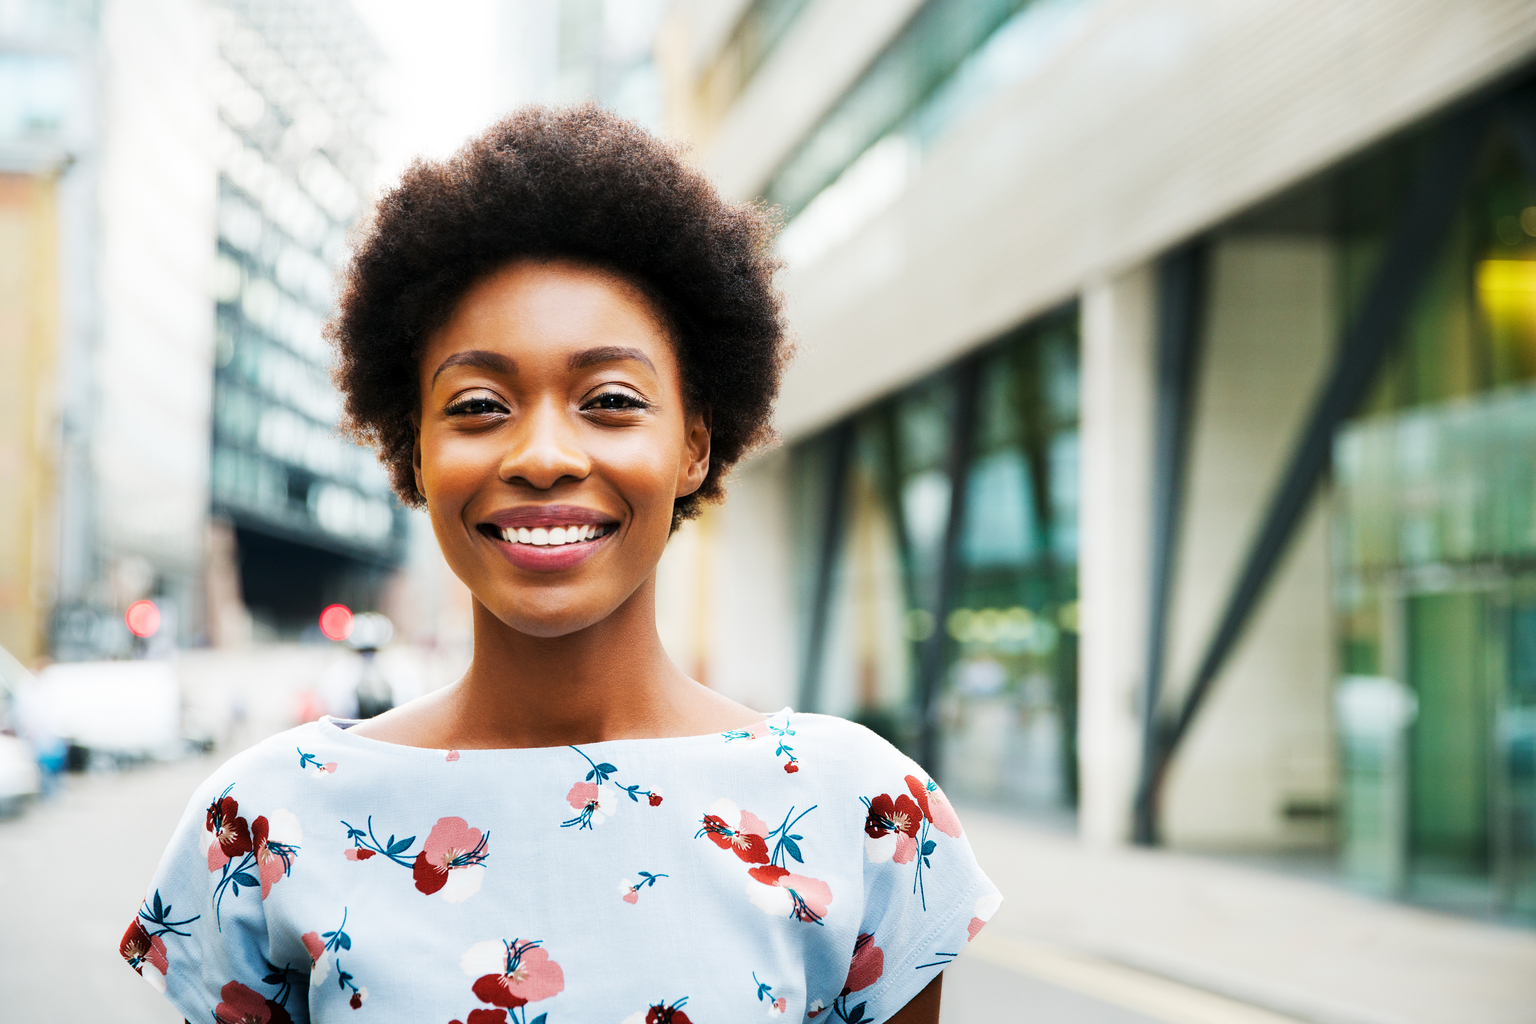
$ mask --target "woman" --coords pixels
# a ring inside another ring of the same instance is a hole
[[[459,682],[363,723],[323,719],[275,737],[232,759],[197,793],[121,946],[125,959],[194,1022],[338,1021],[357,1010],[381,1021],[487,1024],[723,1024],[754,1015],[853,1022],[938,1020],[939,974],[1000,901],[974,860],[949,802],[920,768],[867,730],[836,718],[782,711],[768,718],[689,679],[664,654],[654,622],[655,568],[672,531],[722,493],[723,474],[764,439],[786,349],[767,219],[756,207],[727,204],[665,144],[594,106],[556,112],[530,108],[495,126],[446,163],[414,165],[358,240],[331,332],[351,429],[378,448],[403,502],[426,509],[447,562],[474,595],[474,661]]]

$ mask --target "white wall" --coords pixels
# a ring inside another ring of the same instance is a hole
[[[1213,247],[1208,313],[1196,395],[1181,533],[1171,600],[1167,696],[1177,696],[1197,666],[1331,362],[1335,336],[1337,265],[1332,244],[1321,237],[1247,235],[1220,239]],[[1330,709],[1335,660],[1326,502],[1317,501],[1303,524],[1173,763],[1164,793],[1164,837],[1175,846],[1276,849],[1315,844],[1329,839],[1324,822],[1284,817],[1286,803],[1325,804],[1334,800],[1336,769]]]

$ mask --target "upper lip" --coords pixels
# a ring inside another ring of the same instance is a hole
[[[616,517],[600,511],[579,506],[561,505],[530,505],[498,511],[488,518],[487,522],[501,529],[546,527],[577,525],[602,525],[617,522]]]

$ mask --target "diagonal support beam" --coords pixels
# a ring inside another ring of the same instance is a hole
[[[855,424],[850,417],[833,428],[829,440],[830,447],[825,485],[821,541],[814,580],[808,631],[801,673],[797,710],[814,712],[820,697],[820,686],[835,578],[836,563],[841,549],[846,516],[845,512],[848,489],[847,481],[855,434]]]
[[[1135,801],[1133,837],[1138,844],[1149,845],[1157,842],[1154,796],[1149,784],[1155,770],[1160,728],[1159,711],[1164,671],[1168,613],[1181,512],[1189,424],[1192,412],[1208,260],[1208,245],[1200,239],[1176,250],[1162,260],[1158,269],[1157,375],[1154,431],[1151,560],[1147,642],[1141,705],[1143,735],[1141,779]]]
[[[1329,465],[1335,429],[1358,407],[1390,348],[1401,335],[1411,309],[1444,245],[1467,180],[1491,125],[1492,104],[1485,102],[1450,115],[1437,130],[1429,157],[1358,313],[1343,338],[1329,380],[1316,402],[1244,562],[1176,717],[1158,730],[1154,757],[1148,759],[1140,788],[1148,793],[1149,815],[1156,821],[1158,796],[1170,762],[1206,699],[1216,678],[1248,622]]]

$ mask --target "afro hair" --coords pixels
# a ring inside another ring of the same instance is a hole
[[[376,448],[402,503],[422,507],[412,468],[421,356],[429,336],[446,322],[470,286],[516,259],[568,259],[599,267],[633,282],[654,302],[671,330],[688,408],[707,413],[711,437],[710,465],[700,489],[675,501],[672,529],[723,497],[723,477],[743,455],[772,439],[771,414],[789,349],[779,293],[772,282],[779,263],[772,253],[774,225],[770,212],[757,204],[726,202],[675,147],[595,104],[568,108],[522,107],[443,161],[416,161],[396,187],[383,195],[359,234],[342,277],[339,305],[325,332],[339,355],[333,377],[345,397],[343,428],[353,437]]]

